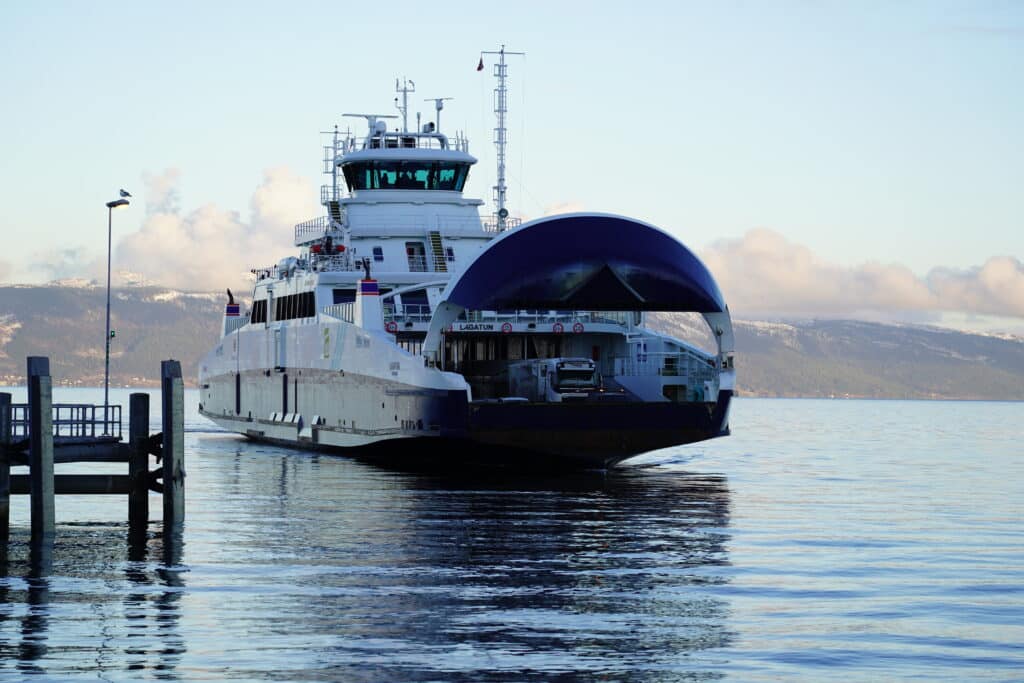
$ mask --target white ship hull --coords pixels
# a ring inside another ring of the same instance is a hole
[[[420,130],[388,129],[387,115],[365,114],[368,131],[364,139],[335,129],[325,160],[331,182],[320,191],[327,215],[296,225],[295,242],[300,254],[256,270],[251,309],[244,314],[229,292],[220,341],[201,362],[201,413],[224,428],[252,438],[300,448],[333,450],[385,462],[602,468],[647,451],[729,434],[728,413],[734,386],[732,326],[728,310],[714,279],[697,257],[673,237],[652,225],[621,216],[587,213],[552,216],[521,224],[506,211],[503,169],[499,160],[498,208],[490,221],[481,220],[478,201],[461,194],[474,160],[463,137],[447,138],[432,121]],[[717,348],[711,352],[643,327],[646,311],[692,311],[704,316]],[[503,93],[504,61],[496,72]],[[410,86],[399,90],[405,103]]]

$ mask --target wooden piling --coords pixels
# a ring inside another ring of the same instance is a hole
[[[31,530],[33,537],[53,534],[55,530],[52,405],[52,382],[49,371],[49,359],[45,357],[28,357],[29,425],[31,500]]]
[[[129,443],[120,442],[120,428],[115,436],[90,436],[83,432],[57,438],[60,455],[55,454],[54,426],[72,423],[54,419],[53,391],[48,357],[28,357],[28,407],[23,419],[20,406],[14,407],[10,393],[0,393],[0,566],[5,555],[9,538],[9,499],[11,494],[29,494],[33,548],[39,542],[52,543],[55,530],[55,494],[127,494],[129,499],[129,543],[134,546],[145,545],[149,511],[148,497],[151,490],[163,492],[165,537],[180,539],[184,517],[184,391],[180,362],[171,360],[161,363],[163,423],[162,437],[149,436],[150,403],[148,394],[137,393],[130,396]],[[54,462],[128,462],[128,474],[54,474]],[[162,456],[162,483],[154,483],[148,460],[151,454]],[[29,474],[10,475],[10,464],[29,465]]]
[[[183,402],[184,390],[180,362],[175,360],[161,361],[162,395],[162,433],[164,532],[168,534],[172,527],[181,524],[184,520],[184,407]]]
[[[129,474],[131,481],[131,490],[129,494],[129,530],[144,532],[148,523],[149,511],[148,433],[149,425],[149,395],[144,393],[131,393],[129,405]]]
[[[8,393],[0,393],[0,556],[5,551],[9,536],[10,470],[10,462],[6,447],[11,443],[12,417],[12,395]]]

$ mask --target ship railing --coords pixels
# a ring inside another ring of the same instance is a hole
[[[644,352],[640,351],[628,356],[613,356],[607,360],[604,370],[612,375],[629,376],[659,376],[680,378],[682,383],[692,386],[702,386],[704,382],[717,381],[718,373],[713,358],[707,358],[691,352]]]
[[[383,307],[384,317],[385,322],[393,322],[429,323],[431,319],[432,313],[431,307],[426,304],[404,304],[400,305],[392,303],[385,303]]]
[[[346,253],[340,253],[329,255],[314,255],[312,258],[312,267],[314,271],[352,271],[361,269],[358,263],[350,256]]]
[[[327,184],[321,185],[320,192],[320,201],[321,205],[328,205],[329,202],[339,200],[345,198],[346,194],[343,183],[339,183],[336,189],[333,184]]]
[[[408,255],[408,265],[410,272],[428,272],[428,261],[426,255]]]
[[[343,154],[365,149],[396,149],[400,148],[439,149],[445,149],[468,153],[469,147],[468,138],[459,133],[450,136],[439,132],[420,133],[412,131],[402,132],[387,131],[384,135],[372,135],[365,137],[350,136],[339,145],[339,149]]]
[[[319,238],[331,232],[331,219],[327,216],[321,216],[295,225],[295,238],[294,242],[298,246]]]
[[[533,324],[541,331],[548,331],[539,327],[560,323],[566,331],[571,330],[573,324],[595,325],[600,324],[627,327],[634,313],[629,312],[585,311],[541,311],[521,310],[519,311],[467,311],[457,319],[461,322],[509,322],[515,324]],[[429,323],[432,316],[432,308],[426,304],[397,304],[392,301],[384,301],[383,306],[383,317],[385,322],[407,323]]]
[[[467,311],[464,317],[459,318],[468,322],[501,322],[547,324],[562,323],[563,325],[579,322],[585,324],[605,324],[627,326],[633,312],[593,311],[547,311],[519,310],[517,311]]]
[[[321,314],[336,318],[350,323],[354,322],[354,303],[348,302],[326,306],[321,309]]]
[[[75,438],[109,436],[120,440],[122,435],[121,412],[121,405],[110,405],[106,406],[89,404],[56,404],[52,405],[52,428],[54,437]],[[29,404],[11,404],[11,429],[12,437],[28,437],[30,433]]]
[[[499,233],[502,231],[501,227],[501,223],[497,217],[482,219],[482,227],[485,232],[492,233]],[[508,230],[519,227],[523,220],[519,218],[507,217],[504,221],[504,229]]]
[[[224,328],[224,335],[226,336],[238,330],[249,322],[249,315],[245,316],[235,316],[226,318]]]

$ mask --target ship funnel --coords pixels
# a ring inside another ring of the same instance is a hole
[[[359,326],[369,331],[384,331],[383,312],[377,279],[365,278],[359,281],[354,304],[354,323]]]

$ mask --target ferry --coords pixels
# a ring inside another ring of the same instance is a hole
[[[435,120],[408,126],[408,100],[416,85],[396,80],[398,114],[345,114],[365,123],[365,132],[333,131],[326,146],[321,200],[326,214],[295,226],[295,254],[253,271],[255,282],[247,312],[229,293],[219,339],[199,365],[200,413],[223,428],[253,439],[292,447],[339,452],[375,462],[606,469],[638,454],[729,434],[729,409],[735,386],[733,329],[728,308],[711,273],[685,245],[663,230],[638,219],[605,213],[569,213],[523,222],[508,213],[505,175],[508,57],[515,54],[502,49],[480,54],[494,62],[497,166],[493,213],[481,217],[483,201],[463,195],[468,175],[476,162],[462,133],[443,133],[440,120],[445,98],[435,99]],[[717,346],[710,350],[647,328],[646,317],[650,311],[695,311],[706,321]]]

